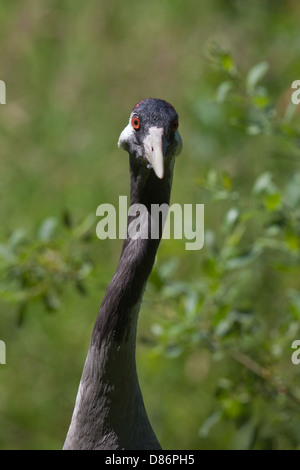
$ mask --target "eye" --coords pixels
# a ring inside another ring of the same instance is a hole
[[[140,120],[138,116],[134,115],[131,120],[132,127],[136,130],[138,130],[140,127]]]
[[[177,119],[175,119],[171,124],[171,130],[172,132],[176,132],[177,128],[178,130],[179,124],[179,123]]]

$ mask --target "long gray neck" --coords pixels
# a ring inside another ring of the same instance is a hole
[[[82,376],[71,423],[64,447],[66,449],[161,449],[148,419],[138,381],[135,356],[137,321],[143,293],[154,263],[162,232],[162,226],[157,239],[133,239],[128,236],[124,241],[119,263],[104,297],[96,320],[90,345]],[[145,169],[141,172],[134,157],[130,155],[131,189],[131,205],[136,203],[143,204],[147,209],[148,229],[151,234],[151,204],[169,204],[173,169],[173,161],[168,165],[163,179],[159,180],[151,169]],[[128,217],[128,226],[133,218]]]

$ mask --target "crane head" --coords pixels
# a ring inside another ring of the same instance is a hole
[[[118,146],[124,149],[139,160],[140,164],[153,169],[157,177],[161,179],[164,177],[165,162],[171,158],[180,154],[182,147],[182,143],[180,135],[178,131],[178,116],[173,106],[163,100],[150,98],[139,102],[133,109],[130,115],[129,122],[119,137]]]

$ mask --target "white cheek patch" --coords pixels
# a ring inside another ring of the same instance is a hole
[[[127,142],[131,140],[133,136],[134,132],[134,130],[131,124],[131,116],[129,122],[129,123],[124,129],[120,135],[118,142],[118,147],[121,148],[126,148]]]

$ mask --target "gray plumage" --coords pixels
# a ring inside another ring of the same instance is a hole
[[[135,354],[138,315],[143,293],[149,276],[151,272],[162,233],[162,220],[159,224],[159,235],[157,239],[151,238],[151,204],[169,204],[175,155],[179,154],[182,146],[180,136],[177,130],[178,118],[176,111],[170,104],[162,100],[147,99],[137,103],[130,116],[129,123],[121,133],[118,145],[128,151],[131,177],[131,190],[130,205],[137,203],[142,204],[147,208],[148,238],[133,239],[127,234],[116,271],[108,287],[100,308],[95,324],[89,349],[81,379],[71,422],[63,449],[99,450],[136,449],[157,449],[161,448],[149,421],[145,408],[137,376]],[[129,216],[128,226],[134,217]]]

